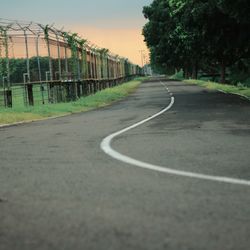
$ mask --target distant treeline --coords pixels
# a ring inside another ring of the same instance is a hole
[[[144,26],[143,31],[144,36],[151,53],[151,62],[154,69],[166,71],[166,70],[175,71],[183,70],[185,77],[197,78],[199,73],[205,75],[220,76],[220,81],[225,82],[229,77],[231,81],[246,81],[250,76],[250,0],[154,0],[150,6],[146,6],[143,10],[144,16],[148,19],[148,23]]]
[[[27,60],[24,58],[10,58],[8,61],[9,67],[9,71],[10,79],[11,83],[23,83],[24,81],[24,74],[27,73]],[[29,63],[30,77],[32,81],[39,81],[39,74],[38,59],[37,57],[33,57],[29,59]],[[40,72],[41,76],[41,80],[45,81],[46,79],[46,74],[49,70],[49,58],[47,57],[39,57]],[[7,76],[7,59],[0,59],[0,76]],[[51,60],[54,73],[59,71],[58,63],[58,59],[53,59]],[[69,58],[71,59],[68,59],[70,69],[71,68],[73,67],[73,59]]]
[[[78,77],[78,69],[80,72],[80,79],[93,78],[95,79],[100,78],[110,78],[115,77],[128,76],[141,73],[139,66],[133,65],[127,60],[121,60],[119,65],[115,64],[108,63],[107,59],[97,60],[88,61],[84,60],[79,60],[79,70],[77,61],[74,57],[67,58],[67,68],[66,65],[66,59],[60,59],[60,70],[59,67],[59,60],[56,58],[42,57],[33,57],[28,60],[24,58],[0,58],[0,86],[2,86],[4,77],[6,83],[8,74],[12,84],[24,83],[27,79],[28,68],[29,68],[30,80],[32,82],[36,82],[50,80],[50,75],[48,74],[50,71],[50,61],[52,68],[53,76],[53,80],[60,80],[58,79],[67,80],[74,79]],[[59,76],[59,72],[61,69],[61,79]]]

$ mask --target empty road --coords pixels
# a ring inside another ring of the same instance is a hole
[[[55,119],[0,129],[0,250],[6,250],[129,250],[169,250],[248,250],[250,246],[250,102],[234,95],[229,95],[180,82],[153,79],[142,84],[136,92],[124,100],[102,109]],[[117,134],[114,133],[144,120],[141,124]]]

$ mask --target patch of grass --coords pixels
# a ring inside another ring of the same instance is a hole
[[[36,120],[43,119],[55,116],[60,116],[69,114],[74,113],[82,112],[106,106],[110,104],[127,96],[134,91],[145,78],[141,77],[135,79],[131,81],[115,87],[106,89],[98,92],[96,94],[81,98],[74,102],[68,103],[48,104],[42,105],[38,105],[33,107],[29,107],[17,106],[13,108],[0,108],[0,124],[10,124],[23,121],[31,121]]]
[[[191,80],[185,80],[183,81],[190,84],[194,84],[211,89],[219,90],[223,91],[227,93],[236,94],[242,95],[250,99],[250,88],[246,87],[247,86],[240,85],[236,86],[227,84],[222,84],[214,82],[209,81],[197,80],[189,79]]]
[[[181,70],[177,72],[173,75],[169,77],[169,79],[174,80],[184,80],[184,75],[183,70]]]

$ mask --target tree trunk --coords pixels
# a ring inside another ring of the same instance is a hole
[[[192,77],[193,79],[197,79],[198,77],[198,65],[196,61],[193,65],[192,72]]]
[[[226,67],[224,61],[222,61],[221,64],[221,78],[220,82],[223,83],[225,83],[226,79]]]
[[[184,72],[184,77],[185,79],[189,79],[191,75],[190,73],[190,69],[187,67],[185,67]]]
[[[185,79],[188,77],[187,70],[185,67],[183,70],[183,74]]]

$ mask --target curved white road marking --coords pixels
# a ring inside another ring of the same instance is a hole
[[[161,111],[155,114],[150,117],[132,125],[117,132],[111,134],[102,140],[101,145],[101,149],[107,154],[113,158],[131,165],[146,169],[152,170],[164,173],[180,176],[199,179],[220,182],[232,184],[236,184],[250,186],[250,180],[245,180],[241,179],[210,175],[196,173],[192,172],[177,170],[165,167],[144,162],[138,160],[122,154],[115,150],[111,147],[111,143],[114,138],[122,134],[143,124],[161,115],[167,111],[171,109],[174,104],[175,100],[172,95],[170,104],[165,108]],[[161,83],[165,88],[166,90],[166,86]]]

